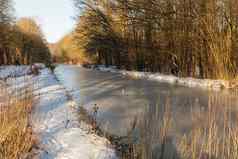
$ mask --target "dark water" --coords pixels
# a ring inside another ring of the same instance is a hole
[[[183,87],[145,80],[132,79],[128,77],[118,74],[85,69],[75,66],[60,65],[56,69],[56,74],[66,87],[71,90],[74,97],[79,105],[89,110],[93,108],[96,103],[99,108],[98,120],[102,123],[101,128],[102,128],[110,133],[117,135],[126,135],[132,126],[135,118],[139,119],[145,117],[141,114],[149,109],[151,114],[156,113],[157,108],[164,107],[168,102],[169,104],[174,122],[174,131],[182,134],[191,128],[194,124],[191,120],[191,111],[196,112],[200,112],[206,110],[210,102],[211,96],[215,96],[216,101],[215,103],[225,107],[228,105],[233,113],[238,111],[237,103],[237,93],[232,93],[227,91],[221,92],[213,92],[200,89]],[[151,129],[157,125],[154,123]]]

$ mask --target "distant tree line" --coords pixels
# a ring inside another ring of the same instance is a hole
[[[50,46],[49,46],[53,57],[52,57],[54,62],[61,63],[74,63],[72,64],[81,63],[88,63],[88,61],[87,54],[84,54],[82,50],[76,43],[74,39],[75,33],[76,32],[71,32],[63,37],[63,38],[56,43],[54,44],[50,44]]]
[[[108,65],[116,65],[120,68],[132,69],[142,71],[146,71],[167,73],[171,73],[182,76],[190,76],[202,78],[231,78],[235,77],[237,73],[238,51],[238,5],[237,0],[74,0],[76,8],[79,9],[75,39],[78,44],[88,54],[96,58],[96,62]]]
[[[37,62],[46,63],[50,63],[50,52],[47,46],[46,40],[45,40],[40,28],[38,24],[31,18],[22,18],[16,22],[14,15],[14,9],[11,0],[0,0],[0,65],[13,64],[31,64]]]

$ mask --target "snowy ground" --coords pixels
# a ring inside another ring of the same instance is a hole
[[[107,68],[105,66],[101,65],[100,66],[96,68],[101,71],[107,72],[118,73],[125,75],[130,76],[134,78],[141,78],[165,83],[181,85],[181,86],[194,87],[205,89],[216,90],[220,90],[226,88],[232,88],[236,86],[234,85],[232,86],[229,81],[221,80],[202,79],[190,78],[182,78],[171,75],[166,75],[159,73],[141,72],[133,71],[119,70],[114,67],[116,66],[112,66]]]
[[[39,135],[40,145],[40,151],[38,155],[39,159],[112,159],[116,158],[114,150],[110,147],[110,143],[106,139],[93,134],[89,132],[90,126],[83,123],[78,123],[78,115],[76,105],[74,101],[68,100],[67,96],[67,92],[64,87],[60,84],[52,73],[47,69],[42,69],[40,76],[30,77],[36,82],[34,94],[39,96],[41,98],[37,98],[34,105],[35,109],[32,118],[32,122],[34,131]],[[26,75],[27,71],[27,66],[19,67],[9,66],[11,67],[1,67],[0,72],[0,78],[8,78],[6,83],[11,84],[12,79],[7,77]],[[22,77],[14,78],[14,81],[18,81],[20,85],[22,79],[27,77]]]
[[[29,70],[29,66],[25,66],[17,67],[13,65],[11,66],[0,66],[0,80],[3,79],[15,77],[20,76],[26,75]]]
[[[3,80],[19,77],[25,77],[25,75],[27,75],[31,73],[30,66],[28,65],[23,65],[19,66],[13,65],[10,65],[6,66],[0,66],[0,81]],[[36,63],[35,65],[34,63],[34,66],[40,69],[46,68],[45,67],[45,65],[40,63]]]

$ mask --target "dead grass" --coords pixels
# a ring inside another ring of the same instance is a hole
[[[32,92],[32,85],[30,84],[21,89],[19,94],[19,89],[15,86],[13,93],[9,94],[5,93],[5,99],[4,103],[0,108],[0,159],[18,159],[27,158],[27,155],[31,150],[36,141],[31,127],[30,120],[30,115],[32,108],[32,101],[33,97]],[[23,82],[29,82],[28,80]],[[7,88],[1,88],[2,90]]]
[[[165,102],[163,107],[149,107],[144,116],[145,117],[140,120],[139,129],[140,134],[137,143],[132,143],[128,141],[132,148],[131,150],[122,155],[122,159],[238,159],[238,113],[237,108],[234,108],[234,97],[237,96],[237,92],[233,92],[235,93],[228,96],[223,96],[218,94],[209,96],[208,107],[204,108],[194,109],[184,115],[188,116],[189,120],[193,125],[184,133],[180,134],[176,133],[176,119],[173,115],[173,111],[169,99]]]
[[[209,102],[208,109],[200,114],[196,115],[199,117],[200,124],[195,126],[190,132],[190,133],[181,138],[177,145],[181,156],[181,158],[188,159],[238,159],[238,129],[237,125],[238,123],[237,112],[232,112],[232,105],[230,104],[232,101],[232,96],[226,98],[219,96],[210,96]],[[226,106],[221,105],[220,103],[224,103],[225,100]],[[196,120],[191,117],[191,120]],[[193,112],[193,117],[195,112]]]

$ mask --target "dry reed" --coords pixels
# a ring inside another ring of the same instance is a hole
[[[10,86],[4,85],[1,86],[1,90],[3,103],[0,107],[0,159],[18,159],[27,158],[28,153],[30,152],[36,140],[33,134],[30,122],[30,115],[32,110],[33,96],[33,85],[30,79],[24,78],[19,84],[16,79]]]
[[[140,133],[139,138],[137,143],[131,143],[133,148],[128,154],[122,154],[123,159],[238,159],[238,115],[234,106],[236,93],[228,96],[224,96],[217,94],[209,96],[207,107],[203,108],[200,105],[198,109],[191,109],[191,111],[183,115],[189,116],[189,121],[193,124],[186,132],[179,134],[176,131],[176,118],[172,114],[177,110],[172,110],[171,104],[169,99],[165,102],[163,107],[150,106],[140,121],[138,128]]]

